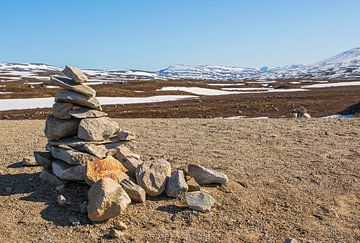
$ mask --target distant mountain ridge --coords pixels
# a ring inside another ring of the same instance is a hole
[[[259,80],[292,79],[344,79],[348,80],[355,79],[360,79],[360,48],[358,47],[341,53],[329,58],[311,65],[293,65],[277,67],[264,67],[260,68],[238,67],[221,66],[199,65],[174,65],[160,71],[154,72],[139,70],[130,70],[126,69],[118,70],[106,70],[84,69],[84,72],[88,74],[91,79],[113,81],[131,79],[149,80],[150,79],[195,79],[218,80]],[[48,74],[61,72],[61,68],[45,64],[0,63],[0,81],[10,81],[24,78],[45,79]]]

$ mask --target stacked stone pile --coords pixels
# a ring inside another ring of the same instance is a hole
[[[225,184],[229,181],[226,175],[197,165],[190,165],[185,169],[172,170],[171,165],[168,161],[161,159],[155,159],[143,162],[140,157],[131,150],[135,135],[131,132],[120,130],[118,123],[107,116],[96,97],[95,90],[86,85],[87,77],[78,68],[66,66],[62,73],[66,76],[52,76],[51,79],[53,83],[63,88],[56,95],[52,114],[46,119],[45,134],[48,140],[46,147],[47,152],[34,152],[35,162],[28,158],[23,162],[27,165],[42,165],[44,169],[39,177],[54,185],[59,193],[58,200],[58,205],[66,205],[64,194],[68,182],[85,182],[90,186],[87,204],[81,205],[82,211],[87,211],[89,219],[93,221],[104,221],[121,214],[131,202],[138,203],[144,203],[147,196],[155,197],[165,192],[168,197],[179,198],[184,206],[203,212],[210,211],[215,202],[214,198],[207,193],[202,191],[200,185],[209,184]]]

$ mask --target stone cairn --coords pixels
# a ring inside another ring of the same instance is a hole
[[[118,123],[110,118],[102,110],[94,89],[86,85],[87,77],[79,68],[66,66],[63,72],[65,76],[52,76],[51,81],[62,88],[56,95],[52,113],[46,120],[45,135],[48,140],[46,147],[47,152],[34,152],[34,161],[30,158],[24,159],[24,165],[42,165],[44,169],[39,177],[56,186],[58,193],[58,203],[61,207],[67,203],[64,194],[68,182],[86,182],[90,187],[88,194],[88,201],[80,205],[81,211],[86,212],[91,221],[105,221],[118,215],[132,202],[137,203],[145,202],[146,196],[155,197],[165,192],[168,197],[180,199],[179,205],[203,212],[209,212],[215,202],[214,198],[206,192],[201,191],[200,185],[209,184],[226,184],[229,180],[225,174],[205,168],[199,165],[189,165],[184,169],[178,169],[172,170],[170,163],[162,159],[154,159],[143,162],[139,156],[131,151],[131,144],[135,137],[134,133],[120,130]]]

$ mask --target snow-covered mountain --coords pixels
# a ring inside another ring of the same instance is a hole
[[[168,78],[216,79],[229,80],[255,79],[258,80],[281,79],[360,79],[360,48],[354,48],[314,64],[310,65],[294,65],[278,67],[247,68],[241,67],[209,66],[200,66],[178,65],[172,66],[159,72],[160,76]]]
[[[43,64],[19,63],[0,63],[0,81],[11,81],[22,80],[26,81],[41,80],[49,80],[49,75],[56,74],[61,74],[62,68],[54,66]],[[138,70],[106,70],[86,69],[82,70],[89,76],[90,80],[103,81],[115,81],[133,79],[139,79],[144,80],[158,78],[158,72],[150,72]]]
[[[85,69],[84,72],[89,75],[91,80],[120,81],[131,79],[147,80],[156,79],[196,79],[219,80],[263,80],[288,79],[360,79],[360,48],[354,48],[352,49],[311,65],[294,65],[278,67],[267,67],[257,68],[239,67],[217,66],[201,65],[197,66],[185,65],[175,65],[156,72],[122,69],[124,70],[107,70]],[[29,80],[37,79],[42,80],[46,80],[50,74],[60,73],[61,68],[54,66],[43,64],[30,64],[0,63],[0,81]]]

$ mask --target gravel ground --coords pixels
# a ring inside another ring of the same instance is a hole
[[[111,241],[107,235],[110,228],[118,221],[122,221],[129,226],[122,240],[140,242],[260,242],[281,242],[289,236],[303,242],[360,242],[360,119],[336,120],[313,119],[307,120],[281,119],[257,120],[186,119],[119,119],[118,121],[123,129],[134,131],[138,136],[136,152],[146,160],[152,157],[161,157],[169,160],[174,168],[191,163],[197,163],[224,172],[229,176],[230,182],[226,187],[204,187],[217,201],[216,205],[210,213],[203,214],[175,206],[179,202],[165,197],[149,199],[145,204],[131,204],[123,215],[102,224],[91,224],[85,215],[80,213],[78,204],[85,199],[88,187],[82,184],[69,184],[65,194],[70,204],[60,208],[56,202],[56,193],[53,187],[38,178],[41,167],[22,167],[20,162],[24,156],[30,156],[34,150],[43,150],[46,140],[43,135],[44,120],[24,121],[0,121],[0,219],[0,242],[80,242]],[[68,217],[75,214],[81,223],[75,226],[70,225]]]

